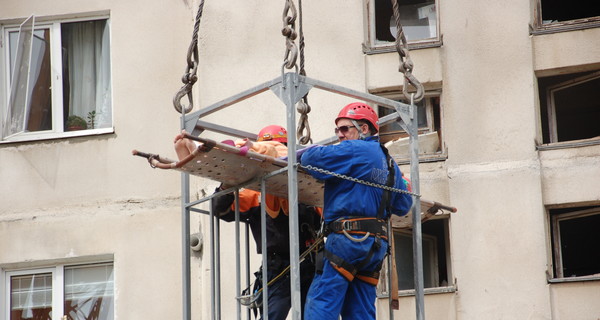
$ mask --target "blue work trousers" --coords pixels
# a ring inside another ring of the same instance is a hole
[[[337,320],[340,314],[344,320],[374,320],[376,316],[375,302],[376,296],[376,286],[355,278],[350,282],[336,270],[325,256],[322,274],[316,274],[308,293],[304,315],[305,320]],[[352,241],[342,234],[330,234],[325,244],[325,249],[348,262],[354,265],[367,258],[375,240],[372,236],[361,242]],[[389,246],[386,240],[380,240],[381,246],[377,247],[362,269],[362,271],[373,271],[380,267]]]

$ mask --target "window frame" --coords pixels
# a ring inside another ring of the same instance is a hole
[[[450,236],[450,213],[445,213],[434,217],[427,221],[437,221],[442,220],[443,226],[444,247],[443,248],[435,244],[435,253],[444,250],[445,258],[447,284],[444,286],[441,285],[424,288],[424,293],[426,294],[449,293],[457,291],[453,276],[450,246],[451,237]],[[387,298],[389,295],[387,274],[388,256],[383,263],[381,273],[381,278],[377,287],[377,298]],[[395,235],[401,233],[408,236],[409,235],[412,240],[412,230],[393,227],[393,231]],[[415,289],[398,289],[398,296],[411,296],[415,295]],[[435,273],[433,279],[438,278],[436,282],[440,282],[438,270],[430,268],[429,272]],[[436,263],[436,268],[441,262],[437,256],[433,259]],[[435,236],[433,235],[423,233],[422,237],[435,238]],[[430,254],[435,255],[432,251]],[[400,257],[396,256],[396,260]],[[426,270],[424,270],[425,275]]]
[[[592,280],[600,280],[600,276],[596,275],[573,276],[565,277],[563,267],[563,253],[561,241],[562,239],[560,231],[560,222],[563,221],[597,215],[600,215],[600,207],[591,208],[583,209],[573,208],[573,210],[568,212],[550,214],[551,226],[552,258],[551,265],[550,263],[551,269],[548,273],[549,278],[548,282],[566,282]]]
[[[52,125],[53,129],[49,130],[17,133],[4,138],[0,137],[0,144],[67,138],[114,133],[114,105],[112,97],[113,90],[112,73],[112,53],[111,22],[110,14],[106,11],[84,13],[55,16],[35,16],[34,30],[50,29],[50,39],[51,93]],[[64,130],[64,123],[63,118],[64,114],[62,57],[61,48],[62,42],[61,25],[67,23],[93,21],[96,20],[106,20],[106,27],[108,28],[109,40],[108,48],[109,56],[110,83],[111,125],[105,128],[96,128],[83,130],[69,131]],[[0,91],[7,98],[0,101],[0,130],[2,130],[9,105],[11,80],[9,74],[11,69],[10,62],[10,48],[8,44],[9,32],[19,31],[19,25],[27,19],[23,19],[0,20],[0,40],[6,44],[0,51],[0,72],[2,73],[0,83]]]
[[[64,314],[65,294],[65,269],[76,267],[91,267],[112,265],[113,269],[113,291],[115,287],[115,265],[113,261],[101,261],[97,262],[78,263],[68,264],[59,264],[49,267],[45,267],[22,269],[8,269],[0,268],[0,310],[5,310],[0,312],[0,320],[9,320],[11,311],[10,308],[11,296],[10,292],[11,286],[10,278],[14,276],[27,275],[46,274],[50,273],[52,276],[52,319],[63,319]],[[113,306],[115,302],[115,297],[113,294]],[[113,319],[116,317],[113,313]]]
[[[440,151],[432,154],[419,153],[419,161],[424,162],[443,161],[447,159],[447,153],[444,141],[443,112],[443,99],[441,89],[426,90],[424,96],[425,104],[425,113],[427,117],[427,125],[418,128],[419,135],[436,132],[438,132]],[[402,92],[393,92],[389,93],[379,94],[381,96],[393,100],[406,102]],[[404,133],[408,137],[405,131],[401,129],[402,130],[383,133],[384,137],[389,136],[389,140],[394,140],[400,138]],[[436,118],[434,106],[431,100],[433,98],[438,98],[439,102],[438,123],[436,123]],[[410,157],[398,157],[397,155],[393,155],[398,164],[406,164],[410,162]],[[380,118],[379,111],[380,106],[376,105]],[[381,140],[387,142],[387,137]],[[440,130],[435,130],[437,126]],[[381,129],[380,127],[380,138],[381,136]]]
[[[600,16],[570,20],[548,23],[543,23],[542,16],[542,0],[536,0],[535,2],[533,22],[530,25],[530,35],[536,35],[549,34],[577,30],[600,27]]]
[[[397,52],[394,42],[377,41],[375,33],[376,27],[374,4],[375,6],[375,0],[364,0],[364,22],[366,27],[364,31],[363,53],[368,54],[375,54],[382,53]],[[436,17],[436,37],[432,38],[417,40],[407,40],[407,43],[410,50],[422,49],[426,48],[441,47],[443,38],[440,32],[440,25],[439,4],[440,0],[434,0],[437,14]]]

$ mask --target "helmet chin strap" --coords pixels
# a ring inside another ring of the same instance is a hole
[[[370,130],[368,134],[366,134],[362,133],[362,131],[361,127],[356,120],[351,119],[352,124],[353,124],[358,131],[359,135],[359,139],[362,140],[363,140],[368,137],[371,136],[370,132]]]

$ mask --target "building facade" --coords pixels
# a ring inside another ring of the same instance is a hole
[[[142,159],[131,155],[132,148],[174,158],[173,137],[180,131],[180,114],[173,109],[173,96],[179,90],[200,1],[20,1],[0,0],[0,182],[0,320],[38,318],[77,319],[94,315],[101,319],[154,319],[181,318],[182,307],[182,233],[201,233],[205,248],[191,253],[192,319],[211,319],[209,246],[210,228],[206,214],[191,212],[191,229],[182,231],[181,174],[152,168]],[[457,214],[444,214],[423,224],[426,319],[510,319],[597,320],[600,316],[600,250],[597,230],[600,226],[600,93],[600,14],[595,7],[567,7],[563,2],[543,0],[492,2],[400,1],[400,18],[414,64],[413,74],[425,85],[425,98],[418,103],[421,147],[419,181],[423,197],[458,207]],[[307,1],[297,8],[305,43],[302,60],[307,77],[405,102],[399,55],[393,43],[397,30],[390,3],[382,0],[348,1]],[[286,46],[281,32],[284,2],[236,1],[206,1],[198,33],[198,80],[193,87],[194,111],[282,75]],[[286,124],[285,106],[269,92],[206,116],[207,121],[253,133],[268,124]],[[414,319],[415,310],[409,230],[397,230],[400,310],[394,312],[394,319]],[[333,121],[340,108],[353,99],[311,91],[309,121],[314,142],[333,136]],[[236,318],[234,269],[227,263],[234,260],[233,224],[221,223],[221,314],[224,319]],[[393,123],[380,133],[408,178],[410,173],[402,128]],[[192,201],[212,193],[217,183],[191,176]],[[387,288],[379,287],[378,318],[388,319]],[[253,255],[251,270],[256,270],[260,261]],[[206,132],[208,138],[223,139],[221,134]],[[380,108],[381,116],[391,111]]]

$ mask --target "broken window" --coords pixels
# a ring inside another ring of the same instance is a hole
[[[440,93],[436,91],[426,92],[425,97],[420,102],[416,103],[418,115],[417,115],[419,139],[419,153],[420,157],[438,157],[442,155],[443,150],[441,120]],[[380,141],[385,144],[388,149],[395,157],[406,158],[410,158],[409,135],[401,126],[402,120],[398,117],[398,122],[394,122],[380,127]],[[378,106],[378,111],[380,118],[396,111],[386,107]],[[399,95],[395,95],[387,98],[402,102],[407,103],[404,99],[398,99]]]
[[[65,132],[77,130],[112,129],[112,123],[109,42],[108,19],[77,21],[44,21],[37,24],[36,17],[32,16],[19,26],[10,26],[0,28],[7,43],[0,55],[6,63],[2,69],[7,86],[4,90],[10,98],[0,104],[2,119],[0,125],[1,141],[20,141],[52,138],[65,136]]]
[[[11,320],[38,319],[67,319],[71,320],[80,319],[114,320],[114,289],[113,264],[109,263],[71,266],[60,265],[50,268],[30,270],[9,271],[5,272],[6,294],[0,295],[6,298],[6,313],[1,315],[0,318]],[[54,298],[59,298],[57,302]]]
[[[401,26],[406,38],[409,43],[424,42],[434,42],[439,41],[438,32],[437,0],[398,0]],[[375,0],[373,1],[367,1],[367,10],[369,23],[368,36],[368,43],[370,48],[385,46],[393,46],[396,40],[397,31],[396,22],[393,15],[393,9],[391,0]]]
[[[556,0],[538,0],[536,13],[535,26],[535,30],[550,30],[559,31],[600,26],[600,8],[595,1],[586,1],[574,3]]]
[[[600,276],[600,238],[600,206],[595,206],[591,207],[581,207],[573,208],[549,209],[551,219],[554,274],[554,278],[564,278],[590,276]]]
[[[600,71],[563,75],[551,77],[539,78],[538,82],[540,99],[543,143],[553,143],[589,139],[600,137],[600,98]]]
[[[449,219],[446,217],[427,221],[422,224],[422,242],[423,264],[424,288],[434,288],[447,287],[453,285],[451,280],[450,267],[449,238],[448,234],[449,226]],[[396,267],[398,279],[398,288],[400,291],[405,290],[414,290],[413,248],[412,241],[412,233],[410,229],[394,229],[394,244]],[[387,261],[384,261],[380,283],[378,287],[379,294],[387,293]]]

